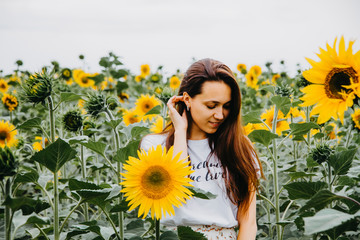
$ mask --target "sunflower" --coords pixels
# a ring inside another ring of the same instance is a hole
[[[163,129],[164,119],[160,116],[158,116],[155,121],[152,125],[150,129],[151,132],[156,133],[161,133]]]
[[[252,66],[249,71],[249,72],[253,72],[257,77],[261,75],[262,71],[260,66],[256,65]]]
[[[279,79],[281,77],[280,74],[276,73],[278,74],[274,74],[272,77],[272,83],[276,83],[277,79]]]
[[[145,78],[147,76],[150,74],[150,66],[147,64],[143,64],[143,66],[142,64],[140,68],[141,72],[141,76]]]
[[[123,103],[126,101],[128,101],[129,97],[129,94],[128,94],[124,92],[121,92],[118,94],[119,100],[122,104]]]
[[[174,76],[171,77],[169,81],[170,81],[170,88],[174,89],[175,90],[180,86],[181,82],[179,78],[180,77],[178,77],[174,75]]]
[[[289,129],[290,127],[287,121],[287,119],[285,119],[284,114],[279,110],[277,118],[276,133],[276,134],[281,135],[282,131],[285,131]],[[267,110],[266,111],[266,112],[261,115],[261,119],[264,119],[265,123],[272,129],[273,125],[274,112],[275,108],[274,105],[271,109]]]
[[[288,117],[292,116],[293,118],[299,120],[295,122],[300,123],[301,123],[305,121],[306,119],[306,115],[304,111],[303,110],[299,110],[299,109],[295,107],[291,107],[289,112],[286,117]]]
[[[352,115],[351,115],[353,122],[353,123],[355,127],[356,128],[360,130],[360,109],[358,109],[360,108],[356,109]]]
[[[237,70],[240,72],[242,72],[242,70],[246,70],[246,65],[245,64],[241,64],[241,63],[237,65]]]
[[[264,124],[256,124],[248,123],[247,125],[243,127],[245,132],[245,135],[249,135],[253,130],[265,129],[266,128],[262,125]]]
[[[142,75],[138,75],[136,76],[135,77],[135,81],[139,83],[140,82],[145,79],[144,78]]]
[[[0,92],[5,93],[7,92],[9,87],[8,84],[5,80],[6,79],[0,79]]]
[[[141,118],[136,110],[137,109],[133,109],[131,110],[125,110],[125,114],[123,116],[123,120],[126,126],[127,126],[134,123],[142,121],[141,120]]]
[[[136,109],[140,115],[144,115],[155,106],[160,105],[160,101],[157,99],[156,99],[154,95],[150,96],[149,94],[143,95],[142,93],[141,96],[135,103],[136,107]]]
[[[130,211],[139,206],[138,217],[142,215],[144,219],[150,211],[152,218],[160,219],[167,214],[171,215],[175,214],[173,206],[178,207],[192,196],[192,192],[185,187],[193,187],[190,183],[192,180],[188,177],[193,171],[189,165],[187,159],[180,159],[180,152],[173,158],[173,146],[168,151],[160,145],[155,148],[151,148],[147,154],[144,150],[138,151],[138,158],[130,157],[124,167],[127,172],[121,174],[123,177],[123,181],[121,184],[125,187],[120,191],[125,193],[124,195],[131,206],[129,209]]]
[[[5,145],[9,147],[16,146],[18,141],[16,138],[17,132],[18,131],[13,129],[15,129],[15,126],[8,122],[4,122],[4,120],[1,120],[0,123],[0,147],[4,148],[5,146]]]
[[[74,70],[73,71],[73,76],[74,80],[79,86],[83,88],[92,87],[95,85],[95,81],[89,78],[94,76],[94,74],[85,73],[85,72],[80,69],[76,69]]]
[[[43,138],[40,136],[35,136],[35,141],[32,146],[34,147],[32,148],[36,151],[39,151],[43,149]],[[49,143],[49,142],[47,138],[45,138],[45,148]]]
[[[332,117],[336,120],[339,118],[343,123],[344,113],[348,107],[352,107],[355,96],[355,89],[350,86],[356,86],[359,82],[358,76],[360,72],[360,50],[355,54],[353,54],[352,46],[355,41],[350,41],[347,49],[346,50],[344,38],[341,36],[338,52],[336,51],[337,39],[335,39],[333,47],[327,44],[327,49],[325,50],[320,48],[319,62],[306,58],[307,61],[311,64],[312,68],[303,72],[303,75],[306,80],[313,83],[305,87],[302,91],[305,95],[300,98],[303,102],[302,106],[308,106],[315,105],[310,114],[312,115],[319,114],[317,122],[320,124],[327,122]]]
[[[2,96],[2,101],[4,105],[4,107],[10,111],[11,112],[15,110],[18,106],[18,101],[16,97],[10,94],[4,94],[3,98]]]
[[[260,89],[259,88],[259,85],[256,83],[258,83],[258,79],[256,75],[253,71],[249,71],[245,76],[246,80],[246,84],[247,86],[255,89],[256,90]]]

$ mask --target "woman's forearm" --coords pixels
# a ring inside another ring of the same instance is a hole
[[[256,221],[255,223],[243,224],[239,227],[239,230],[237,240],[254,240],[256,237],[257,230],[257,226]]]
[[[184,159],[188,157],[187,146],[187,142],[186,131],[175,131],[174,136],[174,156],[181,152],[181,154],[180,159]]]

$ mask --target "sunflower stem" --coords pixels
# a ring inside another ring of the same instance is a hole
[[[273,152],[273,162],[274,166],[273,170],[273,180],[274,188],[275,194],[274,192],[275,202],[275,203],[276,223],[280,223],[280,213],[279,198],[278,183],[278,179],[277,160],[277,151],[276,140],[274,139],[272,140]],[[272,128],[272,134],[276,134],[277,119],[279,110],[275,104],[275,106],[273,119]],[[281,226],[278,224],[276,225],[276,229],[277,239],[281,240]]]
[[[57,171],[53,173],[54,183],[54,238],[55,240],[59,240],[59,201],[58,182],[58,173]],[[48,98],[49,115],[50,119],[50,132],[51,142],[53,143],[55,140],[55,121],[54,114],[53,101],[51,95]]]
[[[87,177],[86,165],[86,161],[84,157],[84,149],[83,145],[80,145],[80,159],[81,161],[82,177],[85,182]],[[88,204],[86,201],[84,204],[84,211],[85,221],[88,221],[89,219]],[[83,130],[80,130],[80,136],[83,136]]]
[[[124,239],[124,214],[122,211],[118,213],[119,230],[120,238],[120,239]],[[121,181],[120,173],[122,173],[122,164],[119,160],[117,163],[117,167],[116,172],[118,177],[117,178],[117,184],[121,186],[122,179]],[[113,130],[114,132],[115,143],[115,148],[116,152],[119,150],[120,146],[120,139],[119,134],[115,127]],[[111,111],[110,111],[107,106],[105,109],[106,114],[107,114],[109,119],[111,120],[115,120],[115,119]],[[122,200],[122,196],[121,194],[117,200],[117,203],[120,204]]]
[[[349,143],[352,135],[351,133],[352,129],[352,126],[350,125],[348,130],[346,139],[345,148],[348,148]]]
[[[156,240],[160,240],[160,219],[156,219],[155,217],[155,233],[156,237],[155,235],[156,239],[155,237]]]
[[[5,206],[5,231],[6,233],[5,238],[6,240],[10,240],[11,238],[11,210],[9,206]],[[5,183],[5,200],[8,196],[11,197],[11,182],[9,177]]]

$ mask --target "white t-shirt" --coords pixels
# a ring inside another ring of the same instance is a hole
[[[226,193],[225,185],[223,177],[223,170],[220,163],[217,158],[213,155],[208,159],[211,150],[208,143],[208,139],[204,139],[200,140],[188,140],[188,153],[190,157],[192,168],[195,172],[190,175],[190,178],[194,180],[191,184],[195,187],[211,193],[217,195],[216,198],[208,200],[197,198],[192,198],[180,207],[175,209],[175,215],[171,216],[167,215],[161,219],[161,223],[166,226],[180,226],[203,225],[212,225],[230,228],[238,225],[237,216],[238,207],[231,202]],[[166,135],[148,135],[143,138],[140,148],[148,151],[151,147],[155,147],[160,144],[165,147]],[[257,161],[255,161],[257,170],[259,168]]]

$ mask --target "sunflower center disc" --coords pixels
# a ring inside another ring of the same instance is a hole
[[[171,184],[171,178],[167,170],[160,166],[153,166],[148,168],[142,177],[141,182],[142,187],[144,195],[152,199],[160,199],[166,196],[171,190],[172,189]]]
[[[5,140],[7,137],[7,132],[5,131],[0,131],[0,141],[5,141]]]
[[[81,80],[83,84],[84,82],[84,84],[88,83],[88,78],[87,77],[83,77]]]
[[[341,95],[340,93],[342,92],[347,94],[351,92],[353,90],[343,87],[351,84],[351,78],[355,84],[359,81],[358,80],[355,70],[351,67],[347,67],[349,68],[333,68],[326,77],[325,84],[325,90],[326,94],[329,98],[336,99],[343,99],[342,93]]]

